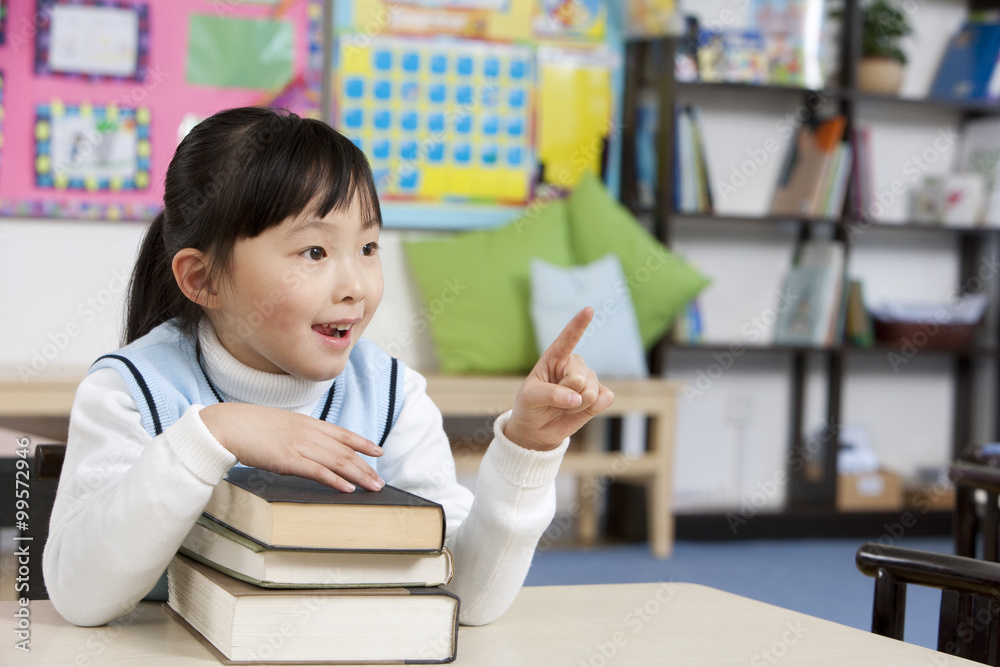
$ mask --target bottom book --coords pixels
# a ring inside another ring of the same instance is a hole
[[[257,587],[229,576],[182,555],[176,555],[168,567],[168,612],[205,644],[225,664],[281,663],[350,664],[362,663],[433,664],[453,662],[457,651],[459,598],[439,587],[340,589],[274,589]]]

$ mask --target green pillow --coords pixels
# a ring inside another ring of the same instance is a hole
[[[635,309],[642,341],[646,349],[650,349],[670,327],[676,316],[710,281],[687,263],[671,252],[652,235],[620,204],[610,195],[596,176],[586,171],[567,201],[570,223],[570,235],[575,259],[578,264],[588,264],[613,251],[620,259]]]
[[[423,298],[423,309],[417,316],[429,324],[442,371],[446,373],[525,374],[535,365],[538,355],[530,314],[530,260],[537,257],[563,268],[574,263],[568,235],[567,203],[557,200],[547,205],[530,209],[526,215],[497,229],[456,233],[439,240],[403,241],[407,258]]]

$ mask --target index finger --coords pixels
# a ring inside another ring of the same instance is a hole
[[[574,317],[564,328],[558,336],[542,355],[542,359],[547,361],[558,362],[568,361],[594,315],[593,307],[586,307],[577,313]]]

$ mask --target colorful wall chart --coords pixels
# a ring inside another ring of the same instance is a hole
[[[532,141],[530,136],[533,84],[533,59],[531,50],[523,46],[466,42],[444,46],[423,40],[376,37],[366,49],[341,44],[339,99],[334,122],[369,156],[381,195],[389,197],[414,197],[420,199],[461,199],[520,202],[526,199],[534,166]]]
[[[180,138],[196,121],[224,108],[256,104],[288,108],[302,115],[320,117],[322,104],[323,28],[322,0],[274,0],[266,3],[207,0],[38,0],[7,4],[6,38],[0,46],[3,75],[0,101],[13,95],[20,103],[5,106],[0,147],[0,212],[1,216],[147,220],[161,207],[164,172]]]
[[[571,188],[586,169],[599,173],[607,144],[616,142],[616,113],[621,63],[621,42],[610,29],[607,0],[356,0],[339,4],[335,25],[337,44],[333,62],[333,124],[365,151],[373,167],[390,225],[401,207],[407,216],[416,204],[440,204],[414,223],[422,227],[457,204],[478,205],[480,213],[490,207],[521,207],[529,201],[541,179],[552,185]]]
[[[603,47],[584,49],[544,45],[538,48],[539,88],[540,103],[538,108],[539,138],[538,154],[540,162],[545,165],[545,182],[568,188],[573,186],[584,172],[599,173],[605,142],[618,133],[612,121],[614,98],[611,83],[611,71],[615,56]]]

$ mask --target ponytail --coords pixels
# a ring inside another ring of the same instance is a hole
[[[178,316],[183,316],[186,323],[196,322],[200,313],[198,307],[186,298],[177,286],[172,269],[172,255],[168,253],[164,239],[165,212],[161,211],[153,219],[145,235],[131,276],[126,307],[126,319],[123,343],[128,344],[144,335],[160,324]]]

